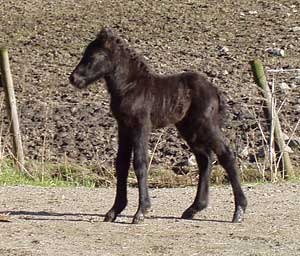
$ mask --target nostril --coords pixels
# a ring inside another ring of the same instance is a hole
[[[76,85],[78,82],[79,84],[80,78],[76,73],[72,73],[69,78],[69,80],[72,85]]]
[[[74,82],[74,77],[72,73],[69,77],[69,80],[72,85]]]

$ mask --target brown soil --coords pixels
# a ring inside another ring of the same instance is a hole
[[[239,224],[230,223],[233,211],[232,193],[229,186],[212,188],[209,207],[190,221],[180,219],[181,214],[192,201],[195,191],[192,187],[169,189],[154,189],[150,191],[152,199],[152,210],[142,224],[136,225],[130,224],[136,209],[137,197],[137,189],[129,189],[129,204],[121,217],[117,218],[116,223],[106,223],[102,222],[105,212],[110,208],[114,195],[113,189],[61,188],[13,187],[0,187],[1,202],[0,207],[0,214],[10,213],[11,222],[0,222],[0,256],[49,255],[72,256],[87,255],[202,255],[246,256],[300,255],[300,230],[299,221],[300,203],[299,198],[300,184],[283,183],[265,185],[247,186],[243,187],[249,200],[249,206],[243,223]]]
[[[79,0],[74,3],[66,0],[49,2],[33,0],[25,1],[10,0],[1,3],[0,16],[0,45],[7,45],[10,49],[11,64],[15,83],[26,157],[49,162],[66,160],[76,162],[83,165],[98,164],[111,168],[116,151],[116,125],[109,111],[109,100],[103,84],[99,83],[84,91],[77,91],[68,84],[68,76],[80,58],[84,48],[100,29],[104,25],[111,26],[129,41],[130,45],[135,48],[148,58],[150,63],[157,72],[172,73],[184,70],[197,70],[205,74],[225,93],[229,107],[226,128],[226,134],[242,165],[254,164],[256,155],[260,161],[265,157],[264,142],[255,117],[262,117],[262,103],[252,77],[248,62],[256,57],[261,58],[267,68],[299,68],[300,50],[299,44],[300,8],[299,2],[294,0],[285,0],[278,3],[266,0],[258,1],[253,0],[241,1],[158,1],[113,1]],[[300,82],[298,73],[289,73],[285,75],[276,76],[276,93],[278,97],[278,105],[286,97],[281,113],[284,133],[290,135],[299,117],[299,88]],[[162,137],[158,144],[152,164],[169,168],[187,159],[189,155],[186,144],[179,139],[173,127],[154,132],[151,138],[150,147],[152,151],[162,131]],[[274,57],[265,50],[269,48],[281,48],[285,50],[286,57]],[[299,165],[298,156],[299,151],[296,146],[292,155],[295,166]],[[284,92],[279,88],[283,81],[293,88]],[[266,127],[265,122],[260,119],[262,127]],[[299,128],[294,137],[299,137]],[[1,138],[7,133],[3,132]]]

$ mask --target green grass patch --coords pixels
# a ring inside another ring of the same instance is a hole
[[[58,187],[62,186],[65,187],[70,186],[74,186],[75,184],[61,180],[57,179],[33,179],[26,174],[20,172],[16,170],[2,170],[0,174],[0,185],[8,186],[25,185],[37,186],[52,187]]]
[[[42,165],[38,163],[27,163],[26,168],[27,172],[21,172],[15,169],[15,168],[11,161],[2,160],[0,163],[0,185],[5,185],[9,186],[20,185],[43,186],[48,187],[74,187],[79,186],[92,187],[107,186],[111,183],[105,180],[108,179],[102,176],[104,175],[97,175],[97,173],[92,173],[89,168],[84,168],[73,165],[53,164]]]
[[[113,168],[109,169],[99,166],[93,166],[85,167],[72,163],[51,163],[31,162],[26,164],[26,172],[21,172],[15,169],[13,162],[10,160],[0,160],[0,185],[14,186],[17,185],[25,185],[51,187],[75,187],[79,186],[90,187],[108,187],[115,186],[116,180]],[[155,169],[154,167],[149,170],[148,181],[149,187],[155,188],[182,187],[196,185],[198,181],[198,176],[196,168],[190,170],[184,174],[176,174],[170,169]],[[267,180],[262,180],[257,170],[249,168],[245,170],[241,173],[241,179],[245,184],[264,183],[269,181]],[[217,185],[228,184],[228,178],[224,170],[217,164],[213,169],[211,177],[211,184]],[[137,180],[132,169],[129,174],[128,181],[129,186],[137,186]],[[300,182],[299,171],[296,171],[297,176],[289,180],[296,183]]]

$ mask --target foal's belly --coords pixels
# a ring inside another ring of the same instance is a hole
[[[152,127],[155,128],[160,128],[165,127],[169,125],[175,124],[183,119],[186,115],[190,105],[189,101],[185,102],[176,102],[176,104],[165,106],[158,104],[152,109],[151,116]]]

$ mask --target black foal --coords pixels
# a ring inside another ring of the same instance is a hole
[[[127,206],[127,179],[132,153],[134,170],[138,180],[139,196],[139,206],[133,219],[133,223],[141,222],[150,206],[147,181],[148,157],[148,140],[151,129],[159,128],[174,124],[195,155],[199,169],[199,179],[196,197],[192,205],[183,213],[182,218],[191,219],[199,211],[205,208],[208,202],[209,179],[211,171],[211,157],[212,151],[216,154],[220,163],[227,172],[234,193],[235,209],[232,222],[241,222],[247,205],[247,201],[241,187],[238,173],[233,154],[225,143],[221,130],[221,120],[224,115],[224,104],[217,89],[202,76],[198,73],[188,72],[171,75],[160,75],[152,71],[143,57],[139,56],[134,50],[129,48],[125,41],[108,29],[104,27],[93,42],[88,45],[80,62],[70,76],[70,82],[78,88],[83,88],[97,80],[104,78],[111,97],[111,110],[118,123],[118,142],[119,146],[116,161],[117,190],[114,204],[105,217],[105,221],[114,221],[118,214]]]

